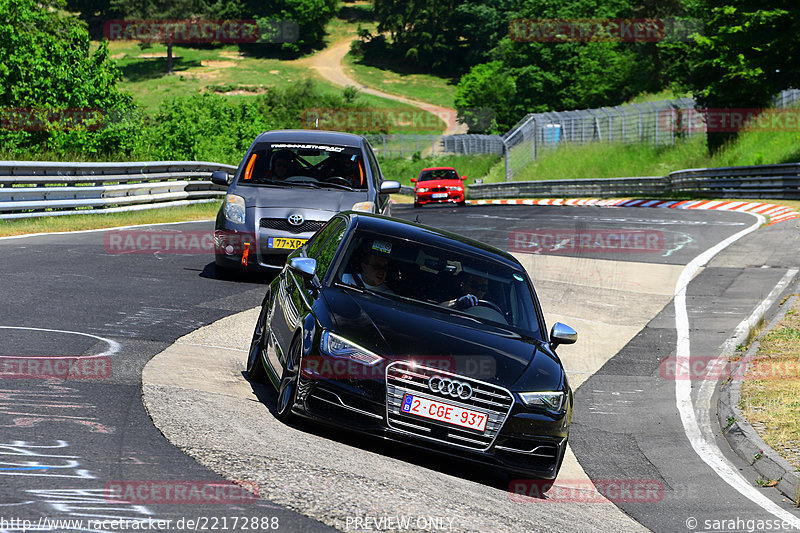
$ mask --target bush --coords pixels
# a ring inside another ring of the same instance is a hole
[[[90,153],[128,151],[133,148],[137,129],[142,121],[135,111],[132,98],[117,88],[120,72],[110,58],[107,46],[103,44],[92,51],[86,24],[74,17],[63,15],[64,3],[58,0],[41,1],[29,0],[0,0],[0,108],[5,109],[0,137],[0,144],[10,153],[23,153],[30,150],[83,151]]]

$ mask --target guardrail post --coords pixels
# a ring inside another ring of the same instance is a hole
[[[507,182],[511,181],[511,174],[509,166],[509,147],[505,140],[501,136],[500,138],[503,145],[504,161],[505,177],[505,181]],[[534,145],[535,147],[535,140]]]

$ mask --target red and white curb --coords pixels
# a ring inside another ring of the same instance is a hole
[[[468,203],[475,205],[550,205],[583,206],[618,207],[639,207],[685,209],[696,209],[742,211],[760,214],[768,218],[768,225],[800,218],[800,214],[795,208],[776,204],[740,201],[696,200],[656,200],[621,198],[612,199],[590,198],[567,199],[563,198],[547,198],[543,199],[508,199],[486,200],[469,200]]]

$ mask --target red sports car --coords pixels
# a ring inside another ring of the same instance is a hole
[[[414,207],[430,203],[441,203],[448,202],[463,206],[465,202],[465,188],[463,182],[467,176],[459,176],[455,169],[451,167],[434,167],[422,169],[418,178],[410,179],[415,185],[415,194]]]

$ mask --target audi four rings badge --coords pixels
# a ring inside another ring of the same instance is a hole
[[[439,376],[433,376],[428,382],[429,389],[434,392],[465,400],[470,398],[473,393],[473,388],[468,383]]]

